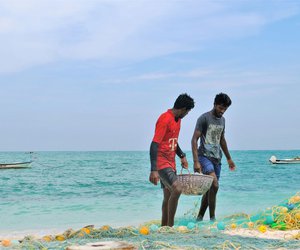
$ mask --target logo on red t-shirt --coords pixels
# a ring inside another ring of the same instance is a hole
[[[177,146],[177,138],[170,138],[169,141],[170,145],[169,143],[169,146],[171,150],[171,151],[175,151],[175,150]]]

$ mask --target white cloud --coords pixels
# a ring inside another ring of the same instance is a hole
[[[182,71],[181,71],[173,73],[155,73],[145,74],[134,77],[128,79],[128,81],[143,80],[153,80],[160,79],[175,78],[179,77],[184,78],[193,78],[204,77],[208,75],[212,75],[212,74],[211,70],[201,69],[192,69],[194,70]]]
[[[100,60],[104,62],[138,60],[174,53],[198,49],[204,46],[206,42],[216,39],[242,36],[257,32],[265,25],[270,22],[293,15],[298,9],[282,2],[282,6],[278,6],[272,1],[268,3],[268,8],[261,9],[260,6],[251,5],[251,1],[247,2],[229,1],[230,2],[213,1],[112,1],[57,0],[45,1],[31,0],[12,0],[8,1],[2,0],[0,4],[0,51],[1,55],[0,64],[0,72],[12,72],[43,64],[64,60]],[[243,10],[244,5],[250,6],[248,11]]]

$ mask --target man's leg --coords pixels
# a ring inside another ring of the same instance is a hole
[[[168,216],[168,226],[172,227],[174,225],[174,221],[175,215],[177,209],[179,197],[180,197],[182,190],[180,183],[179,183],[177,179],[172,185],[172,189],[171,194],[169,199]]]
[[[177,176],[173,168],[165,168],[165,169],[159,170],[158,173],[160,177],[160,180],[164,191],[164,198],[162,208],[162,226],[173,226],[174,224],[174,219],[177,207],[179,196],[180,198],[181,190],[181,186],[179,182],[177,180]]]
[[[199,161],[202,167],[202,170],[203,174],[209,175],[213,177],[214,178],[213,183],[210,189],[203,195],[199,212],[197,218],[198,221],[202,221],[205,213],[207,209],[207,207],[209,207],[210,215],[210,217],[213,221],[215,216],[216,198],[216,191],[217,191],[213,186],[217,184],[218,184],[217,176],[216,176],[215,172],[215,168],[211,160],[203,156],[199,156]]]
[[[167,226],[168,224],[168,213],[169,201],[171,194],[167,187],[163,188],[163,194],[164,194],[162,206],[162,217],[161,226]]]
[[[214,221],[215,220],[216,220],[215,216],[216,202],[216,198],[219,187],[219,180],[221,172],[221,163],[217,164],[219,165],[214,165],[214,173],[212,174],[213,178],[213,182],[211,187],[210,189],[209,202],[210,220]]]
[[[210,220],[214,221],[215,219],[216,200],[216,196],[218,191],[219,185],[217,177],[215,173],[216,172],[214,172],[209,175],[213,177],[213,182],[211,187],[209,191],[208,192],[208,203],[210,216]]]
[[[205,213],[207,209],[208,205],[208,195],[209,191],[207,191],[202,197],[200,209],[197,217],[197,221],[202,221]]]

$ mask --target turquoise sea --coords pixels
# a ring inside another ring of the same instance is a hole
[[[149,173],[149,153],[145,151],[135,152],[34,152],[32,168],[4,170],[0,170],[0,232],[9,232],[27,230],[58,229],[77,228],[90,224],[99,226],[107,224],[113,226],[137,225],[152,220],[159,220],[161,215],[162,192],[160,186],[154,186],[148,181]],[[217,204],[217,218],[237,213],[253,213],[271,206],[276,205],[281,201],[293,195],[300,190],[300,165],[272,165],[268,161],[271,155],[275,155],[279,158],[290,158],[300,155],[300,150],[296,151],[230,151],[238,169],[234,172],[229,171],[227,163],[223,161]],[[198,196],[181,196],[176,216],[179,220],[186,212],[197,209]],[[0,162],[11,162],[29,160],[31,155],[21,152],[0,152]],[[187,156],[192,170],[192,159],[191,152],[187,152]]]

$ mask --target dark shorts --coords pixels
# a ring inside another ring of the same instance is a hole
[[[218,180],[219,180],[221,171],[221,163],[217,164],[213,164],[213,162],[209,159],[208,158],[203,156],[199,156],[199,161],[202,167],[202,173],[207,175],[213,172],[215,172],[216,175]]]
[[[169,188],[167,189],[172,190],[172,184],[177,180],[177,176],[175,171],[170,167],[159,170],[158,171],[158,172],[160,179],[162,189],[163,188]]]

